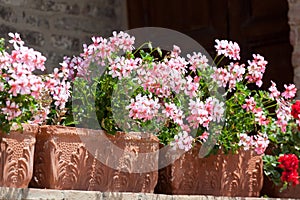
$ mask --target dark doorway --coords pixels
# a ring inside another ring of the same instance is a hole
[[[289,29],[287,13],[288,11],[288,4],[287,0],[199,0],[127,0],[128,8],[128,16],[129,28],[135,28],[149,26],[169,28],[176,30],[188,35],[197,41],[214,56],[214,50],[213,48],[215,39],[229,39],[238,42],[241,48],[241,55],[244,63],[247,59],[252,59],[252,53],[258,53],[264,56],[269,63],[264,78],[264,89],[270,86],[270,80],[275,81],[280,89],[284,89],[282,85],[293,82],[293,70],[291,60],[292,48],[289,41]]]

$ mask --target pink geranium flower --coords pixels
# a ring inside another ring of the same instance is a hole
[[[294,84],[290,84],[289,86],[285,85],[284,86],[286,90],[282,93],[282,96],[287,99],[290,99],[295,97],[297,90],[297,89]]]
[[[5,103],[1,103],[1,116],[5,116],[5,121],[2,117],[1,125],[6,128],[4,131],[8,131],[13,124],[28,123],[44,123],[49,112],[51,101],[61,109],[64,109],[64,103],[69,99],[69,90],[71,88],[65,85],[71,86],[64,74],[56,68],[53,74],[46,76],[36,75],[36,71],[45,71],[45,65],[46,57],[39,52],[26,46],[18,33],[9,33],[11,40],[8,41],[13,45],[13,47],[10,53],[6,52],[1,52],[0,59],[0,89],[4,98],[0,100]],[[45,100],[44,94],[54,95],[52,99],[48,102],[50,100]],[[58,89],[58,87],[63,87],[64,90],[60,90],[60,92],[55,93]]]
[[[231,59],[236,60],[240,60],[240,49],[239,45],[235,42],[224,40],[218,40],[218,39],[214,41],[218,44],[216,44],[215,47],[217,51],[218,55],[224,55],[225,57],[229,57]]]
[[[9,43],[13,44],[13,45],[15,49],[19,49],[19,47],[24,45],[24,41],[22,41],[22,40],[19,33],[10,33],[12,32],[8,33],[8,36],[12,38],[13,39],[9,40]]]
[[[249,83],[256,83],[257,86],[260,87],[262,86],[262,80],[264,72],[265,72],[266,66],[268,62],[263,59],[265,58],[258,54],[253,54],[253,60],[251,61],[248,60],[248,74],[246,78],[247,78]]]
[[[181,132],[177,135],[175,135],[174,140],[171,144],[171,146],[187,151],[189,151],[192,147],[193,141],[193,137],[189,135],[188,134],[188,133],[184,131],[182,132]]]
[[[4,115],[6,115],[8,121],[10,121],[14,119],[22,114],[21,110],[19,109],[19,105],[14,102],[12,102],[9,100],[7,100],[6,103],[6,107],[2,108],[2,111]]]

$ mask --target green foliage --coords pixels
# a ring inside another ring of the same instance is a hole
[[[288,154],[295,154],[299,159],[300,155],[300,133],[298,129],[298,125],[291,120],[287,126],[285,131],[283,131],[279,128],[275,126],[270,125],[268,131],[269,138],[270,144],[268,148],[268,152],[263,156],[264,170],[265,175],[271,180],[272,180],[275,185],[281,186],[280,192],[281,191],[285,190],[289,184],[281,181],[281,174],[283,170],[277,166],[279,165],[278,159],[281,155]]]
[[[279,185],[282,183],[280,179],[282,170],[278,166],[279,162],[277,161],[279,157],[271,155],[266,155],[264,156],[263,157],[263,161],[264,165],[263,166],[264,170],[264,174],[271,179],[274,183],[274,184]]]
[[[4,38],[0,38],[0,52],[3,53],[5,49],[5,42]]]
[[[17,125],[18,129],[22,128],[21,124],[32,118],[33,114],[33,112],[31,111],[37,110],[38,106],[37,107],[38,103],[32,96],[28,95],[21,95],[19,94],[15,97],[10,96],[8,97],[6,92],[0,92],[0,106],[1,108],[6,106],[6,102],[5,99],[10,98],[14,100],[14,102],[22,106],[21,109],[22,115],[21,115],[13,120],[8,120],[6,116],[4,115],[0,115],[0,123],[1,131],[8,133],[13,125]]]
[[[174,136],[178,134],[180,131],[180,127],[176,124],[172,122],[169,122],[168,126],[164,126],[160,131],[158,135],[158,137],[161,143],[166,145],[173,141]]]
[[[113,92],[116,87],[118,82],[118,78],[113,78],[109,75],[107,71],[105,71],[103,75],[100,77],[98,82],[97,83],[96,91],[95,96],[95,109],[98,121],[100,122],[101,127],[109,133],[113,134],[117,131],[120,130],[116,125],[116,123],[113,116],[111,105]]]

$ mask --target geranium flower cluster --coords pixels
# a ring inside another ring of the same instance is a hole
[[[294,154],[285,154],[281,156],[280,156],[278,160],[279,163],[278,167],[284,170],[283,171],[281,176],[281,180],[284,182],[289,182],[293,184],[294,186],[298,184],[299,184],[298,167],[299,162],[298,157]]]
[[[260,155],[264,153],[269,144],[268,136],[266,134],[262,135],[260,134],[254,135],[250,135],[250,136],[244,133],[243,133],[241,134],[240,135],[240,139],[239,146],[243,146],[244,148],[244,150],[248,150],[254,147],[255,152]]]
[[[217,39],[215,42],[218,43],[215,46],[216,50],[218,54],[218,55],[222,55],[231,59],[236,60],[240,60],[240,49],[239,45],[235,42],[230,41],[226,40],[221,40],[221,41]]]
[[[36,75],[35,70],[45,71],[45,65],[46,57],[39,52],[31,48],[24,46],[24,42],[18,33],[10,33],[8,34],[12,39],[8,41],[13,45],[13,50],[9,53],[5,51],[0,54],[0,88],[1,96],[0,101],[2,130],[9,131],[10,127],[15,123],[21,123],[25,122],[36,123],[41,123],[45,121],[49,112],[49,106],[44,106],[41,102],[43,97],[42,94],[50,90],[56,105],[62,108],[65,104],[61,103],[62,98],[66,102],[69,96],[68,87],[64,87],[63,85],[66,81],[60,82],[61,79],[53,76],[46,79],[42,76]],[[66,89],[62,93],[61,88]],[[47,83],[52,83],[52,85]]]
[[[207,61],[204,56],[195,53],[187,59],[180,57],[180,49],[176,45],[171,53],[170,58],[157,62],[151,61],[151,64],[143,62],[137,62],[142,64],[133,66],[136,71],[137,81],[145,90],[155,97],[160,106],[161,112],[147,112],[147,115],[139,115],[139,117],[134,116],[135,118],[143,121],[157,117],[161,117],[168,121],[169,119],[181,130],[175,135],[173,144],[181,149],[188,150],[192,147],[192,145],[196,140],[192,136],[188,135],[191,131],[191,129],[197,129],[202,127],[209,131],[209,122],[216,121],[221,122],[224,111],[224,103],[213,97],[201,100],[199,90],[200,90],[200,86],[199,82],[201,78],[195,74],[192,78],[191,74],[186,76],[188,69],[197,70],[195,71],[205,70],[203,66],[208,66]],[[182,95],[186,96],[188,105],[187,108],[175,103],[173,96]],[[130,117],[137,109],[142,111],[145,109],[132,106],[133,105],[141,105],[134,98],[132,101],[131,106],[127,107],[130,112]]]
[[[272,86],[268,89],[271,93],[271,98],[276,100],[277,106],[278,104],[276,111],[277,120],[276,121],[277,126],[281,128],[282,132],[285,132],[289,121],[292,119],[292,115],[291,111],[292,107],[291,104],[293,99],[296,95],[297,89],[294,84],[286,85],[284,85],[285,89],[286,90],[282,93],[279,92],[276,87],[276,84],[272,82]]]
[[[145,96],[141,96],[141,94],[139,94],[135,97],[136,98],[131,100],[131,104],[126,108],[130,110],[129,116],[134,119],[142,119],[143,121],[152,120],[154,116],[156,116],[159,110],[160,106],[160,105],[158,102],[158,98],[151,99],[151,94],[149,97]]]
[[[244,76],[246,72],[245,68],[245,64],[239,65],[239,63],[231,63],[223,68],[219,68],[215,67],[215,72],[212,76],[217,82],[220,86],[220,87],[224,87],[228,86],[228,88],[230,92],[236,87],[236,83],[248,79],[249,84],[250,83],[254,83],[258,86],[261,87],[262,83],[263,74],[265,71],[266,65],[267,63],[262,56],[258,54],[256,56],[254,53],[253,58],[254,58],[252,61],[248,60],[248,64],[246,77],[244,77]],[[226,55],[230,55],[227,51]],[[240,57],[236,57],[237,60]]]
[[[238,55],[239,49],[238,45],[233,42],[222,40],[216,40],[216,49],[218,55],[223,56],[219,62],[225,57],[231,58],[236,61],[222,67],[214,67],[214,72],[211,76],[219,86],[225,88],[227,97],[226,102],[226,107],[228,115],[225,116],[226,122],[223,130],[224,140],[227,134],[237,133],[239,139],[238,146],[242,146],[245,150],[252,148],[259,154],[263,154],[270,143],[269,139],[270,135],[272,140],[276,142],[278,135],[284,135],[285,131],[293,129],[291,124],[295,118],[299,127],[299,120],[298,103],[292,106],[297,90],[294,84],[284,85],[285,90],[281,92],[277,89],[276,84],[272,81],[268,91],[258,90],[250,90],[248,86],[250,84],[255,85],[258,89],[263,85],[262,81],[266,68],[268,62],[260,54],[252,54],[252,60],[248,60],[247,65],[237,62],[240,58]],[[232,142],[230,141],[221,141],[225,144]]]
[[[60,109],[64,109],[69,99],[70,95],[71,86],[69,81],[68,80],[70,73],[68,68],[64,67],[64,64],[59,70],[59,68],[55,68],[53,73],[46,77],[46,82],[45,87],[46,85],[46,90],[49,91],[49,92],[53,99],[55,107]]]
[[[134,49],[134,38],[123,32],[118,33],[114,32],[110,38],[93,37],[90,45],[83,45],[83,53],[72,58],[66,57],[61,65],[68,69],[68,77],[75,79],[82,77],[86,80],[95,78],[100,96],[99,103],[108,102],[104,105],[96,105],[97,108],[106,107],[106,113],[102,112],[98,116],[102,127],[108,131],[121,129],[115,121],[111,109],[111,101],[113,90],[119,87],[118,82],[129,84],[128,88],[123,86],[124,97],[130,98],[124,107],[129,117],[133,119],[141,126],[148,126],[150,121],[157,120],[165,125],[157,134],[162,143],[169,144],[188,151],[196,141],[202,142],[213,141],[209,139],[215,132],[219,133],[216,142],[216,146],[222,146],[225,151],[236,150],[241,147],[245,149],[253,149],[259,154],[263,154],[270,142],[269,135],[275,131],[285,131],[291,118],[291,104],[296,93],[296,89],[293,84],[285,85],[285,91],[280,93],[272,81],[269,91],[253,90],[248,87],[249,84],[258,87],[262,86],[263,75],[266,69],[267,61],[260,54],[253,54],[251,59],[246,63],[240,63],[240,46],[235,42],[224,40],[216,40],[215,46],[217,54],[216,63],[220,63],[224,59],[229,59],[229,63],[222,66],[215,66],[206,56],[199,52],[193,52],[186,57],[182,57],[180,48],[175,45],[171,51],[163,55],[162,51],[158,48],[153,49],[150,44],[146,51],[144,46]],[[98,71],[101,77],[95,77],[93,71],[95,66],[99,67]],[[127,95],[126,91],[134,88],[135,92]],[[224,88],[224,94],[218,94],[220,88]]]
[[[263,73],[264,75],[267,63],[261,55],[257,54],[258,55],[253,54],[253,59],[252,61],[248,61],[248,74],[246,78],[247,78],[249,83],[257,83],[255,84],[259,87],[261,87],[262,83]]]
[[[192,143],[193,145],[194,138],[191,136],[185,131],[184,131],[182,132],[181,132],[177,135],[175,135],[174,140],[171,144],[175,149],[177,148],[182,149],[186,151],[189,151],[192,147]]]
[[[299,122],[300,116],[300,101],[298,100],[292,105],[291,110],[291,114],[296,121],[296,122],[300,128],[300,120]]]
[[[109,76],[116,80],[131,79],[134,85],[138,85],[145,91],[132,98],[126,107],[130,117],[141,123],[156,119],[161,121],[165,120],[166,127],[172,124],[176,127],[176,133],[169,133],[169,141],[177,141],[179,148],[189,150],[195,140],[185,136],[194,128],[204,127],[208,132],[210,122],[221,122],[224,111],[224,103],[213,97],[207,98],[201,98],[200,83],[201,78],[199,73],[208,69],[208,58],[200,53],[195,53],[188,55],[188,59],[180,56],[181,49],[175,45],[168,57],[156,60],[149,52],[142,56],[136,56],[136,52],[140,50],[133,50],[134,38],[123,32],[118,33],[114,32],[112,37],[105,39],[101,37],[92,37],[92,44],[84,46],[83,52],[80,56],[71,58],[66,57],[62,65],[67,67],[70,71],[69,77],[74,78],[87,77],[83,72],[91,73],[89,67],[95,63],[99,66],[107,67],[104,76]],[[190,70],[191,74],[187,75]],[[203,137],[204,141],[207,138]]]
[[[285,90],[282,94],[277,90],[275,82],[269,89],[271,95],[271,99],[276,102],[277,106],[275,110],[275,114],[276,118],[270,120],[268,127],[270,127],[268,131],[271,147],[268,151],[267,155],[263,156],[264,163],[265,173],[276,185],[280,185],[284,190],[290,183],[294,185],[299,184],[298,169],[298,160],[300,155],[299,150],[299,142],[300,137],[299,132],[300,128],[299,121],[300,106],[300,102],[298,99],[294,104],[292,100],[296,93],[296,89],[294,85],[285,85]],[[277,163],[278,160],[279,164],[274,166],[274,163]]]
[[[80,56],[75,56],[72,58],[66,56],[61,64],[64,67],[68,69],[68,77],[72,80],[76,77],[82,77],[89,80],[90,70],[90,64],[93,63],[105,67],[108,63],[112,66],[111,75],[114,77],[122,78],[124,76],[133,69],[138,60],[134,60],[121,58],[117,56],[117,52],[122,52],[131,51],[135,48],[133,46],[135,38],[130,36],[130,35],[121,31],[118,33],[113,31],[113,36],[108,39],[101,37],[91,37],[92,44],[88,45],[84,44],[83,47],[83,53],[80,54]]]

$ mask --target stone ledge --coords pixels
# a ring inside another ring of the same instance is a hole
[[[261,200],[266,198],[237,197],[221,197],[198,195],[165,195],[161,194],[129,193],[104,192],[92,191],[66,190],[54,190],[46,189],[24,188],[26,189],[0,187],[0,199],[7,200],[40,200],[49,200],[47,199],[56,200],[72,200],[76,199],[83,200]],[[269,200],[276,200],[276,198],[267,198]]]

